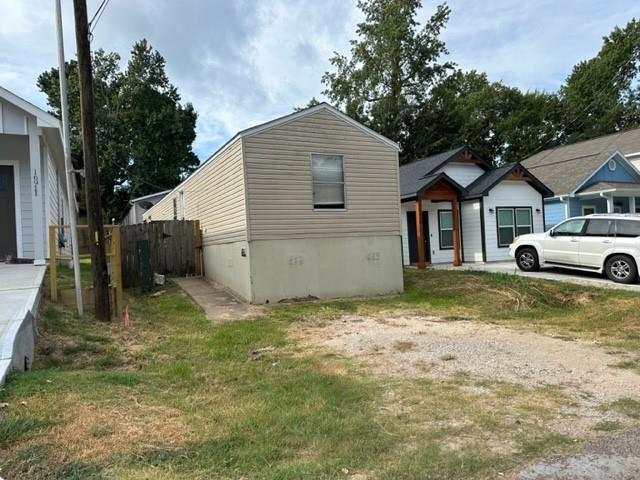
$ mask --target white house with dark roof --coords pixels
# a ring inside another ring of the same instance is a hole
[[[547,229],[570,217],[595,213],[640,213],[640,128],[621,132],[539,152],[523,161],[523,165],[553,190],[554,196],[545,199],[545,225]]]
[[[58,119],[0,86],[0,261],[9,256],[34,260],[38,264],[44,264],[49,255],[48,225],[68,223],[69,210],[61,128]],[[56,239],[55,246],[59,248],[67,246],[69,239],[61,235]],[[75,191],[75,185],[69,186]]]
[[[544,228],[543,198],[552,196],[552,191],[520,164],[516,163],[494,168],[469,147],[462,146],[443,153],[414,161],[400,167],[401,213],[402,248],[404,265],[416,264],[421,267],[428,263],[452,263],[459,266],[462,262],[481,262],[509,260],[508,246],[516,236],[527,233],[542,232]]]

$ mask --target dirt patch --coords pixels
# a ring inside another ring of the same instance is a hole
[[[69,418],[46,431],[38,440],[39,443],[44,439],[63,455],[78,459],[93,459],[131,451],[142,445],[159,445],[175,447],[184,444],[189,436],[189,431],[182,421],[180,412],[172,408],[136,404],[133,400],[127,406],[107,408],[79,402],[68,414]]]
[[[612,368],[610,365],[630,359],[629,354],[623,351],[608,351],[592,343],[566,338],[560,338],[471,321],[444,321],[438,317],[412,316],[383,317],[348,315],[320,325],[298,327],[294,333],[306,347],[329,349],[350,358],[357,358],[378,374],[414,377],[451,379],[462,374],[482,381],[503,382],[531,388],[558,387],[570,396],[571,404],[558,413],[558,420],[553,422],[555,431],[573,434],[577,432],[591,430],[597,422],[621,420],[614,412],[605,412],[601,407],[621,397],[640,398],[640,377],[635,371]]]

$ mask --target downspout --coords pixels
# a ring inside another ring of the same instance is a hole
[[[614,195],[607,195],[603,192],[600,192],[599,195],[600,197],[605,199],[607,203],[607,213],[614,213],[613,196]]]
[[[569,204],[568,197],[565,195],[561,195],[563,196],[559,196],[559,201],[562,203],[564,203],[565,215],[565,220],[569,218]]]

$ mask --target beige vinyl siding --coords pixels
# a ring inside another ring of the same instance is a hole
[[[258,240],[285,238],[302,238],[368,235],[400,235],[397,150],[329,112],[323,110],[244,138],[244,154],[246,170],[249,211],[250,240]],[[345,190],[345,210],[314,210],[311,165],[311,153],[343,154]]]
[[[245,192],[244,185],[244,171],[242,157],[242,142],[239,136],[218,153],[198,170],[144,214],[144,220],[173,220],[173,199],[176,199],[179,216],[180,212],[179,191],[184,191],[185,219],[200,220],[204,245],[227,243],[247,240]]]

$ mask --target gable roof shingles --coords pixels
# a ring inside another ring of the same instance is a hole
[[[617,151],[624,155],[628,155],[640,152],[640,128],[612,134],[543,151],[536,154],[520,162],[555,193],[555,195],[564,195],[572,192],[612,155]]]

